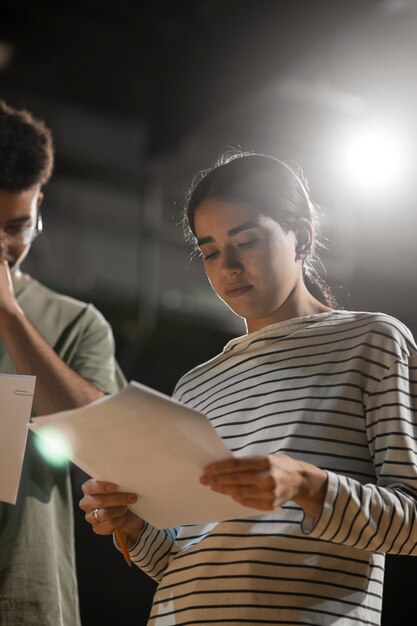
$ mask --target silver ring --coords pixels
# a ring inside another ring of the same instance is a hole
[[[92,511],[92,514],[96,522],[101,522],[102,520],[100,519],[99,512],[99,508],[98,510],[97,508]]]

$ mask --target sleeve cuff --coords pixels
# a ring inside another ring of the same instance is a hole
[[[140,532],[135,542],[134,542],[125,534],[127,533],[123,533],[126,541],[126,545],[128,549],[129,552],[135,550],[135,549],[138,545],[142,537],[147,526],[147,523],[145,522],[144,526]],[[119,545],[116,537],[114,533],[113,534],[113,541],[114,545],[119,552],[121,552],[121,549]]]
[[[313,538],[320,538],[327,528],[333,515],[335,502],[339,491],[339,479],[335,473],[327,471],[327,488],[322,510],[320,516],[317,518],[306,513],[301,524],[301,529],[303,533],[312,537]]]

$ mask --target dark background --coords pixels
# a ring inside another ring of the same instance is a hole
[[[322,206],[322,230],[328,246],[321,252],[327,279],[343,308],[384,311],[403,320],[417,336],[417,214],[416,210],[417,6],[416,0],[196,0],[179,1],[101,0],[34,2],[0,0],[0,96],[16,107],[27,107],[53,128],[57,153],[55,175],[45,190],[44,233],[35,243],[25,268],[48,286],[95,304],[114,326],[118,359],[126,375],[170,394],[177,379],[192,366],[216,354],[230,337],[244,332],[243,325],[226,310],[208,288],[198,260],[189,261],[189,252],[183,243],[180,216],[184,194],[196,170],[210,166],[221,151],[233,147],[262,151],[301,164],[314,197]],[[78,568],[83,626],[145,625],[154,585],[138,571],[128,569],[108,538],[95,537],[77,509],[83,475],[73,467]],[[386,146],[359,171],[370,179],[381,154],[392,159],[392,167],[369,191],[346,166],[345,154],[350,138],[358,128],[369,129],[375,122],[382,131],[392,131],[402,142],[399,148]],[[384,626],[398,624],[398,608],[413,616],[417,564],[411,558],[388,558]],[[390,185],[385,184],[397,168],[401,175]]]

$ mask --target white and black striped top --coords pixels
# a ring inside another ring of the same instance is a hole
[[[382,314],[335,311],[277,323],[228,343],[222,354],[189,372],[179,381],[174,394],[177,399],[205,413],[235,455],[284,453],[326,469],[329,479],[325,504],[319,520],[308,519],[294,503],[286,502],[283,512],[253,518],[161,531],[147,525],[130,553],[134,562],[159,582],[148,624],[159,626],[268,624],[337,626],[380,625],[384,553],[417,554],[417,349],[410,331],[396,319]]]

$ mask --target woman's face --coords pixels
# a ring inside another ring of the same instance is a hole
[[[297,253],[297,243],[296,234],[290,231],[286,234],[278,223],[266,214],[260,214],[253,206],[235,202],[225,202],[219,199],[212,198],[204,201],[197,207],[194,217],[195,232],[201,252],[206,273],[210,283],[216,293],[229,307],[235,314],[245,319],[249,333],[269,324],[309,313],[306,308],[307,302],[311,302],[311,297],[304,284],[302,277],[302,258]]]

